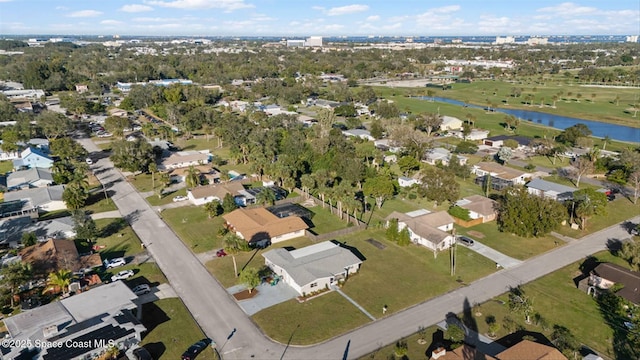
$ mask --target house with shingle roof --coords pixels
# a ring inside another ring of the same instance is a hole
[[[567,186],[544,180],[539,178],[537,178],[530,181],[525,185],[527,188],[528,193],[539,196],[539,197],[550,198],[554,200],[561,201],[567,200],[573,198],[573,193],[579,189]]]
[[[332,241],[327,241],[291,251],[282,248],[273,249],[261,254],[265,259],[265,264],[287,284],[297,291],[301,295],[310,294],[316,291],[328,288],[351,275],[358,272],[363,261],[350,250]]]
[[[168,170],[182,168],[187,168],[191,166],[196,166],[200,165],[207,164],[211,161],[211,155],[208,150],[206,151],[182,151],[173,153],[169,156],[161,160],[160,164],[158,166],[158,170]]]
[[[497,204],[494,200],[488,198],[480,195],[473,195],[462,199],[456,202],[456,205],[469,211],[469,217],[472,219],[476,219],[483,218],[483,223],[486,222],[495,220],[497,216],[497,212],[496,208]]]
[[[423,161],[431,165],[436,165],[439,161],[443,166],[448,166],[450,161],[454,154],[453,154],[448,150],[444,148],[441,147],[432,149],[426,153],[426,157]],[[469,159],[466,157],[455,153],[459,165],[465,165]]]
[[[309,227],[304,220],[296,216],[289,216],[281,218],[275,215],[264,208],[239,208],[227,214],[223,215],[227,228],[232,231],[238,236],[254,246],[263,247],[267,246],[271,243],[275,243],[303,236],[305,235],[305,230]]]
[[[0,219],[0,244],[8,244],[12,247],[17,247],[21,243],[22,234],[27,233],[34,233],[39,241],[46,241],[51,238],[58,239],[69,239],[76,236],[74,229],[75,224],[71,216],[39,221],[30,216],[19,216],[8,218]]]
[[[432,212],[422,210],[406,213],[393,212],[385,218],[387,225],[390,219],[397,219],[398,223],[398,230],[400,231],[407,228],[409,232],[410,240],[414,243],[424,246],[434,251],[434,255],[439,251],[448,249],[455,241],[454,236],[450,233],[453,229],[454,219],[446,211]]]
[[[59,239],[50,239],[45,242],[40,242],[35,245],[24,248],[19,253],[22,258],[22,261],[31,264],[34,270],[39,274],[46,275],[57,270],[64,269],[74,272],[84,272],[102,266],[102,261],[99,253],[80,256],[73,240]]]
[[[245,190],[241,182],[237,181],[230,181],[225,183],[215,184],[196,187],[187,191],[187,196],[194,205],[203,205],[209,202],[214,201],[222,202],[224,198],[227,194],[231,194],[236,200],[236,204],[241,204],[243,200],[237,198],[245,196],[240,193]]]
[[[40,188],[32,188],[8,192],[4,194],[4,198],[5,202],[9,202],[13,201],[22,200],[27,203],[30,208],[38,209],[39,212],[46,212],[66,209],[66,205],[62,197],[64,190],[64,185],[56,185]]]
[[[503,351],[496,355],[496,358],[500,360],[520,360],[525,359],[548,360],[567,360],[567,358],[556,348],[528,340],[522,340],[515,345]]]
[[[7,175],[7,187],[9,191],[18,189],[37,188],[49,186],[54,182],[51,170],[44,168],[35,167],[29,169],[16,171]]]
[[[491,185],[493,189],[500,190],[515,185],[521,185],[525,184],[526,180],[532,177],[532,174],[524,172],[492,162],[481,162],[472,166],[471,172],[477,176],[475,182],[479,184],[484,183],[485,179],[488,174],[491,178]]]
[[[616,284],[620,284],[624,287],[617,291],[616,295],[620,296],[636,305],[640,305],[640,272],[632,271],[616,264],[608,263],[600,263],[593,271],[588,280],[589,286],[595,286],[601,289],[605,290],[609,289]]]

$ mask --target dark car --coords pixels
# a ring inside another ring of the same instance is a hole
[[[137,360],[154,360],[148,350],[143,347],[139,347],[134,350],[133,351],[134,358]]]
[[[474,244],[474,240],[469,238],[465,236],[459,236],[458,238],[458,242],[467,246],[473,246]]]
[[[182,355],[181,359],[184,360],[194,360],[198,354],[199,354],[207,348],[212,342],[212,340],[208,338],[206,338],[197,342],[188,348]]]

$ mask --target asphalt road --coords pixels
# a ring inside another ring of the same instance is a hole
[[[320,344],[306,347],[288,346],[270,341],[245,314],[221,285],[211,276],[203,265],[163,221],[160,217],[123,177],[107,158],[101,158],[92,167],[101,183],[107,184],[113,200],[139,237],[164,273],[177,294],[183,301],[205,333],[219,345],[219,350],[225,359],[349,359],[361,357],[401,338],[415,333],[420,326],[428,326],[438,323],[450,312],[457,313],[462,311],[465,305],[483,302],[507,291],[509,287],[527,283],[605,248],[608,239],[624,239],[630,236],[619,224],[547,253],[528,260],[517,266],[496,272],[469,285],[381,319]],[[90,152],[100,151],[89,139],[79,139]],[[630,221],[640,222],[640,215]],[[315,324],[300,324],[301,328]],[[424,286],[428,286],[429,281],[426,277]]]

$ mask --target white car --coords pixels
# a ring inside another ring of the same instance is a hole
[[[132,289],[133,293],[139,296],[142,295],[149,293],[151,290],[149,285],[147,284],[139,284]]]
[[[111,277],[111,281],[114,282],[118,280],[124,280],[134,276],[134,272],[131,270],[125,270],[121,271]]]
[[[173,198],[173,202],[177,202],[184,201],[188,200],[188,197],[186,196],[176,196]]]
[[[109,260],[104,260],[105,268],[108,269],[126,265],[126,261],[125,259],[121,257],[122,258],[116,258]]]

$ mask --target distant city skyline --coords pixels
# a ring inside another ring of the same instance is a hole
[[[475,0],[446,1],[434,0],[371,0],[367,1],[303,0],[123,0],[0,0],[0,34],[7,35],[49,34],[70,35],[206,36],[370,36],[462,36],[477,35],[490,36],[503,35],[637,35],[640,30],[640,6],[637,0],[594,1],[588,0],[571,2],[542,0],[535,1]]]

